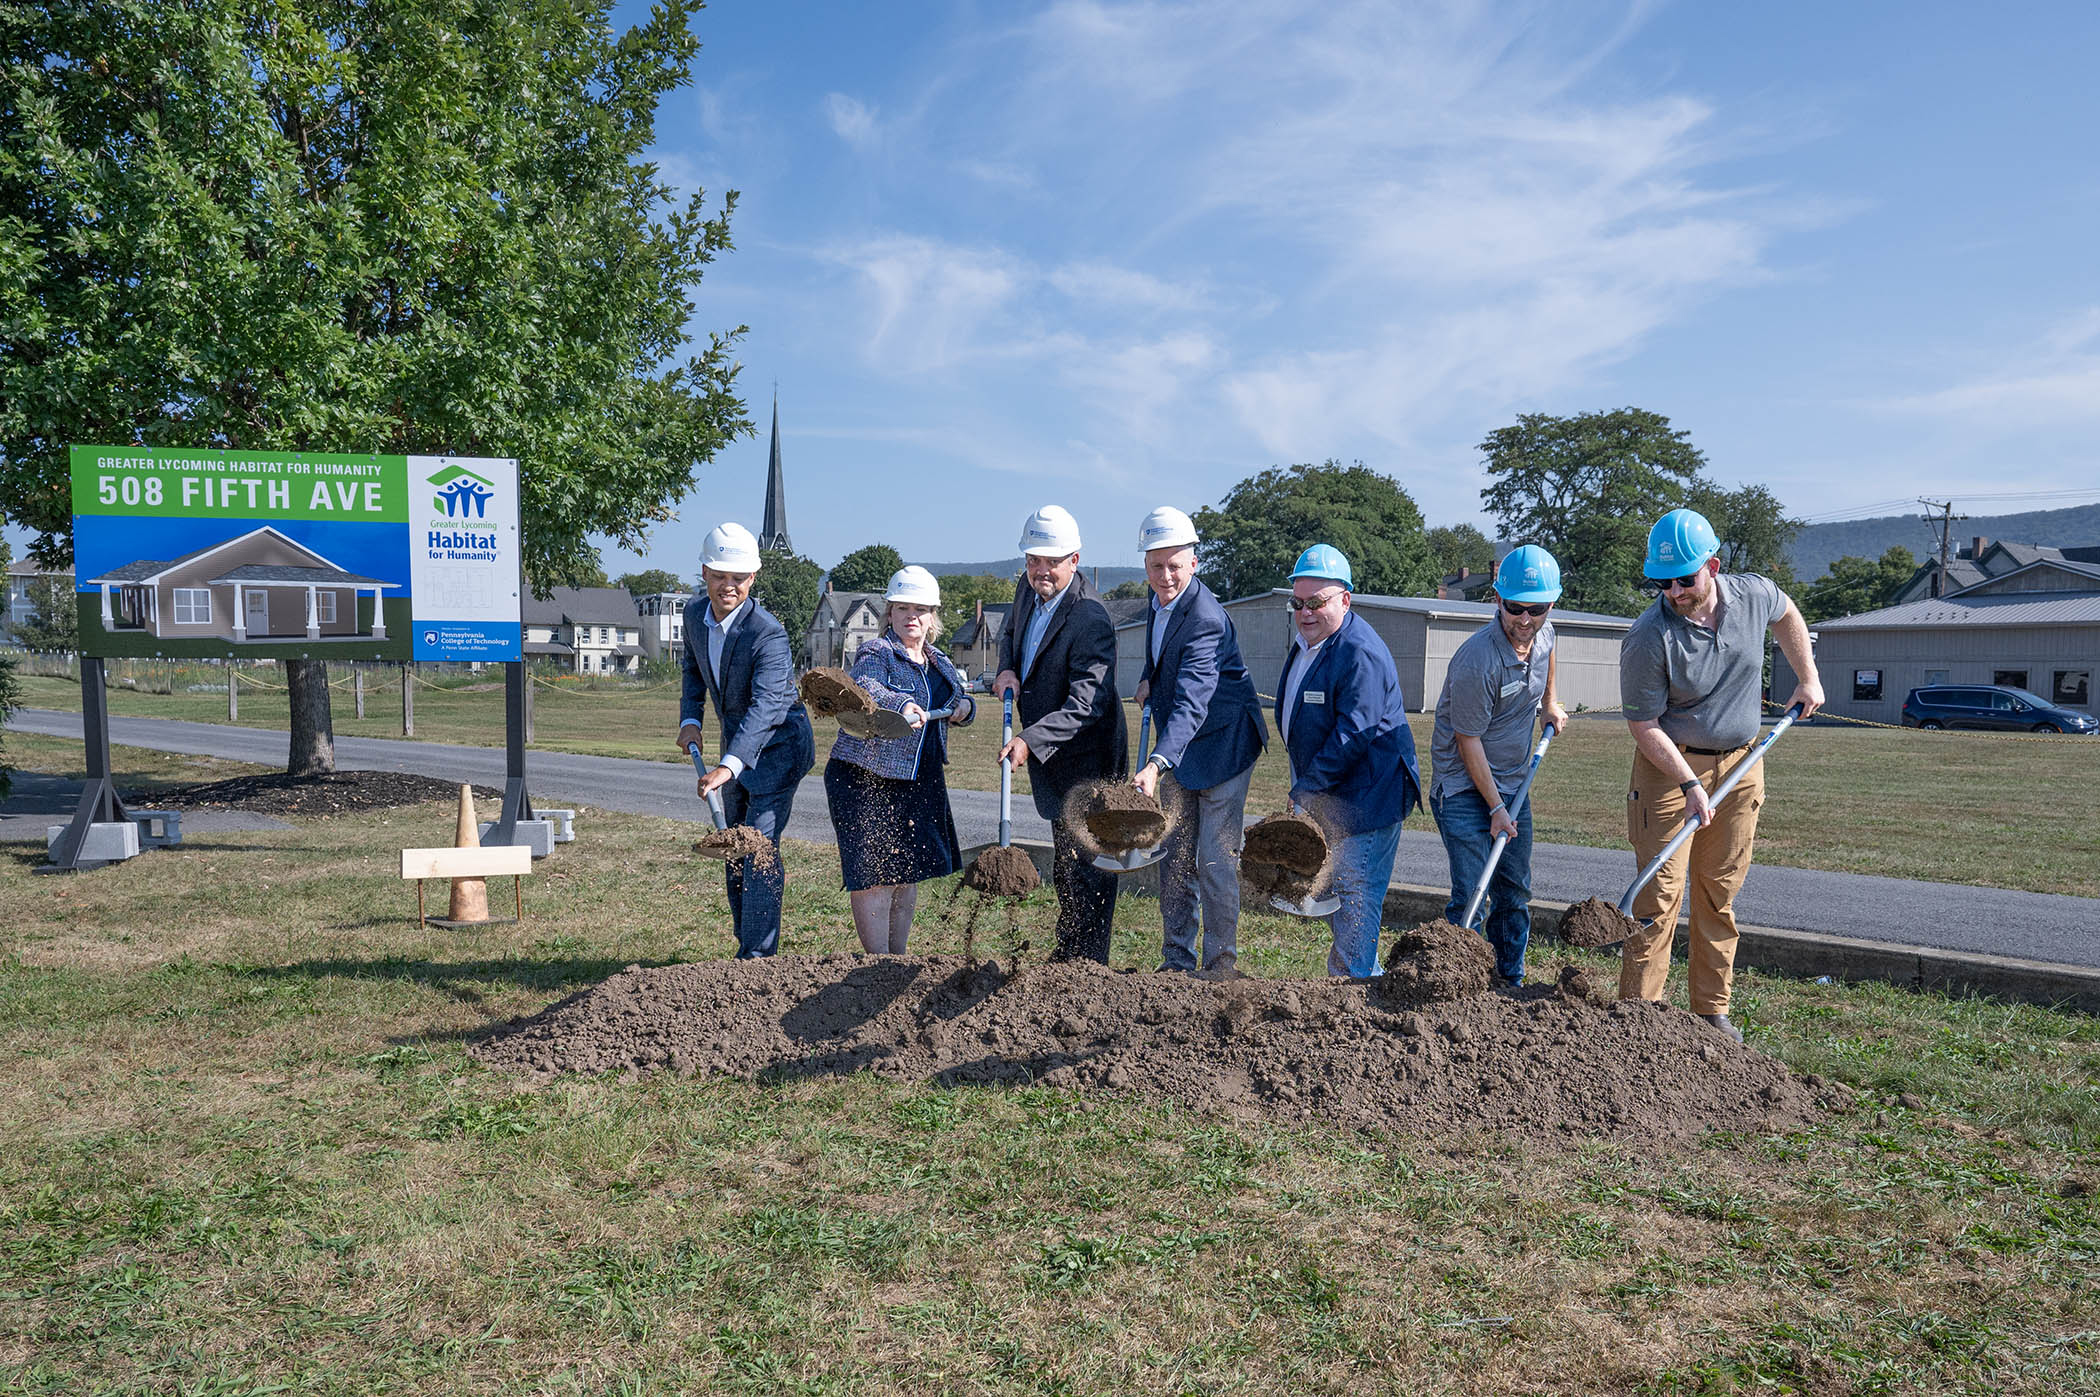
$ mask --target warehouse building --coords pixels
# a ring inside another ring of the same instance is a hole
[[[1495,615],[1496,603],[1360,594],[1353,595],[1353,609],[1375,628],[1394,656],[1406,707],[1414,712],[1432,711],[1441,692],[1448,663],[1455,649]],[[1619,650],[1633,618],[1556,609],[1551,619],[1556,631],[1558,696],[1568,709],[1616,709],[1619,704]],[[1290,590],[1277,590],[1224,603],[1258,692],[1272,696],[1288,648],[1295,638],[1288,607]],[[1117,627],[1118,692],[1133,694],[1142,670],[1149,610],[1143,610]]]

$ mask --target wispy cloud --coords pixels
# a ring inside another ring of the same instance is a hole
[[[825,114],[835,134],[850,145],[865,150],[876,144],[880,134],[877,110],[848,95],[833,92],[826,95],[823,103]]]
[[[2051,328],[2034,342],[2005,356],[2003,368],[1928,392],[1883,399],[1874,406],[1897,413],[1944,419],[1991,432],[2100,423],[2100,307],[2091,307]]]

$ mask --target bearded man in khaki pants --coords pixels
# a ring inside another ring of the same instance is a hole
[[[1643,929],[1624,942],[1619,997],[1654,1001],[1665,998],[1672,942],[1687,884],[1692,895],[1689,979],[1690,1010],[1740,1043],[1743,1035],[1727,1018],[1738,931],[1731,906],[1749,870],[1766,780],[1762,765],[1752,768],[1716,810],[1709,796],[1749,755],[1759,733],[1765,636],[1771,632],[1800,680],[1790,700],[1810,716],[1824,703],[1806,625],[1796,605],[1771,580],[1755,574],[1721,574],[1716,533],[1703,515],[1681,508],[1662,517],[1651,531],[1644,573],[1661,594],[1629,631],[1621,652],[1622,706],[1637,748],[1628,798],[1628,833],[1640,866],[1645,867],[1688,817],[1700,817],[1700,828],[1638,894],[1631,913]]]

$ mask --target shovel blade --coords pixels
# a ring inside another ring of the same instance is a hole
[[[872,712],[841,714],[837,720],[840,728],[850,734],[861,739],[896,740],[909,734],[912,730],[910,724],[901,714],[888,710],[879,709]]]
[[[1286,899],[1280,895],[1271,895],[1269,902],[1274,909],[1293,915],[1309,918],[1324,918],[1339,909],[1342,900],[1337,896],[1316,897],[1309,895],[1295,902]]]
[[[1095,867],[1119,874],[1132,872],[1160,861],[1165,855],[1164,844],[1145,848],[1134,848],[1117,857],[1105,854],[1093,856],[1090,861]]]

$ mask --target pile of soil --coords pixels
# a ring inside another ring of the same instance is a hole
[[[1537,1139],[1607,1136],[1653,1141],[1692,1139],[1712,1130],[1792,1128],[1816,1117],[1817,1089],[1672,1005],[1616,1001],[1607,1009],[1545,987],[1407,1007],[1394,1002],[1382,980],[1200,982],[1182,974],[1117,973],[1087,960],[1030,966],[1021,974],[952,957],[838,955],[633,967],[528,1019],[486,1030],[469,1050],[485,1062],[543,1080],[564,1072],[728,1076],[773,1081],[866,1072],[935,1085],[1036,1082],[1055,1087],[1109,1089],[1242,1115],[1434,1136],[1481,1128]]]
[[[777,862],[778,854],[771,841],[754,827],[747,825],[733,825],[724,830],[711,831],[693,844],[693,851],[705,857],[740,862],[746,858],[755,859],[760,865],[770,868]]]
[[[1277,895],[1292,903],[1323,894],[1332,880],[1332,854],[1326,835],[1317,822],[1302,814],[1282,813],[1269,815],[1247,829],[1239,867],[1243,883],[1258,900]]]
[[[341,771],[310,776],[294,776],[284,773],[258,774],[160,792],[141,804],[189,809],[238,809],[274,815],[325,816],[357,813],[439,801],[457,804],[459,783],[420,775],[378,771]],[[477,799],[501,801],[501,790],[478,786],[473,789]]]
[[[1064,817],[1069,828],[1084,829],[1088,852],[1118,856],[1139,848],[1152,849],[1164,839],[1168,828],[1168,818],[1156,798],[1121,780],[1111,778],[1081,783],[1067,798]]]
[[[1569,945],[1582,948],[1594,948],[1618,944],[1639,931],[1639,925],[1618,910],[1617,906],[1598,897],[1592,897],[1572,905],[1559,923],[1559,936]]]
[[[1485,993],[1494,982],[1493,956],[1484,938],[1441,919],[1396,934],[1385,964],[1385,985],[1389,996],[1397,1002],[1423,1003]]]
[[[1024,851],[1008,846],[994,846],[985,850],[963,871],[962,886],[986,896],[1008,898],[1022,897],[1040,885],[1040,878],[1033,861]]]
[[[839,714],[872,713],[877,707],[870,695],[843,670],[829,667],[821,667],[805,672],[800,681],[800,695],[811,712],[819,716],[836,718]]]

